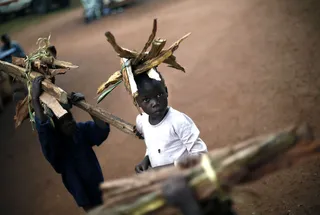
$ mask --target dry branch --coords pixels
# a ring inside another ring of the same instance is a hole
[[[169,167],[155,171],[155,170],[139,175],[128,178],[104,182],[101,186],[105,198],[104,205],[91,212],[91,215],[147,214],[152,212],[152,214],[178,214],[176,210],[167,206],[164,198],[162,195],[162,187],[168,178],[175,176],[182,176],[186,178],[189,184],[193,189],[198,200],[204,200],[212,196],[231,193],[233,187],[240,184],[249,183],[257,180],[276,171],[288,168],[306,158],[319,155],[320,141],[313,141],[312,131],[306,124],[298,126],[293,126],[276,133],[256,138],[233,146],[211,151],[208,155],[197,159],[191,158],[196,161],[192,168],[183,169],[180,162],[180,168],[174,167]],[[216,178],[209,173],[211,171],[216,174]]]
[[[121,58],[131,58],[137,56],[133,54],[132,53],[132,52],[125,49],[119,46],[116,41],[114,35],[110,32],[106,32],[105,35],[106,36],[108,41],[111,45]]]

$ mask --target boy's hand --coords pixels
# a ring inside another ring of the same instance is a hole
[[[136,126],[134,126],[133,131],[138,138],[140,139],[144,139],[143,135],[141,133],[137,131]]]
[[[147,170],[148,170],[148,169],[150,165],[150,161],[148,156],[146,156],[142,161],[142,162],[138,164],[135,168],[135,172],[137,173],[141,173]]]
[[[39,76],[35,78],[32,83],[32,99],[37,100],[38,100],[40,96],[43,91],[41,83],[42,83],[42,82],[45,78],[43,76]]]
[[[77,92],[79,93],[72,92],[70,96],[70,99],[73,104],[83,100],[85,100],[85,96],[81,93]]]

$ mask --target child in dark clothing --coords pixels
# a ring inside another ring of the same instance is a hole
[[[99,188],[100,183],[104,181],[100,165],[92,147],[101,145],[107,138],[110,131],[110,125],[93,117],[94,122],[90,121],[83,123],[76,123],[70,112],[60,119],[55,119],[54,128],[46,115],[40,103],[39,97],[42,92],[41,83],[44,77],[39,77],[34,80],[32,91],[33,106],[35,111],[36,126],[43,154],[48,161],[57,173],[61,174],[64,185],[73,196],[78,205],[87,211],[102,203],[102,199],[101,192]],[[76,102],[85,98],[80,94],[73,94],[71,101]]]

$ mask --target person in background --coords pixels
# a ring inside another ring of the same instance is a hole
[[[21,57],[21,58],[25,58],[26,56],[23,49],[22,48],[17,42],[13,41],[11,41],[10,37],[6,34],[2,34],[1,39],[2,45],[0,49],[0,60],[10,63],[12,63],[12,56]],[[15,86],[12,86],[13,80],[9,75],[2,71],[0,71],[0,82],[2,89],[0,89],[0,91],[5,91],[7,94],[7,98],[11,97],[13,95],[11,94],[15,92]],[[0,100],[1,105],[0,109],[3,109],[4,107],[2,103],[3,95],[0,95]]]
[[[26,56],[24,51],[18,42],[14,41],[12,41],[8,34],[3,34],[1,37],[2,46],[1,49],[0,55],[0,59],[9,63],[12,63],[12,56],[23,58],[27,57]]]
[[[53,116],[51,121],[45,113],[39,98],[42,92],[42,87],[41,83],[45,77],[38,77],[34,79],[32,87],[32,100],[35,113],[36,128],[42,151],[45,157],[57,173],[61,175],[64,184],[69,193],[73,196],[79,207],[82,207],[86,212],[99,205],[102,204],[102,194],[99,188],[104,179],[102,173],[100,165],[93,149],[94,146],[100,146],[108,137],[110,130],[109,124],[102,121],[92,116],[93,121],[76,123],[71,113],[69,112],[59,119]],[[79,101],[84,100],[84,96],[79,93],[71,93],[70,105]]]
[[[83,4],[84,10],[85,22],[88,23],[89,23],[96,19],[100,19],[102,15],[103,11],[103,0],[81,0],[82,6]]]

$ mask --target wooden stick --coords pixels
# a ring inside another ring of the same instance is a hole
[[[104,110],[99,107],[96,107],[84,101],[80,101],[80,102],[74,104],[74,105],[83,110],[87,112],[91,115],[96,117],[104,121],[117,128],[121,131],[128,134],[132,135],[137,138],[138,138],[135,133],[134,130],[134,125],[129,123],[118,117]]]
[[[114,115],[98,107],[96,107],[84,101],[82,101],[75,104],[74,105],[94,116],[104,121],[117,128],[123,132],[134,136],[138,138],[135,134],[134,129],[134,125],[133,125]],[[45,92],[52,96],[60,102],[66,104],[68,103],[68,96],[67,92],[66,92],[49,81],[47,80],[42,81],[42,86]],[[25,75],[25,69],[6,62],[0,61],[0,70],[19,80],[23,82],[27,82]],[[31,72],[30,76],[33,79],[41,75],[40,73],[35,72]]]

